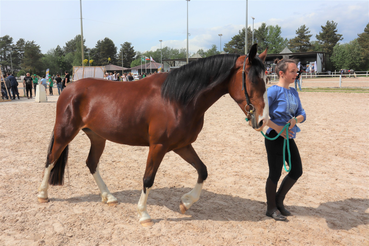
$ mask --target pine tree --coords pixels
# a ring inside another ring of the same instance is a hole
[[[308,29],[305,25],[301,25],[296,31],[296,35],[298,35],[294,38],[289,40],[289,47],[292,51],[299,52],[306,52],[311,50],[311,46],[310,39],[312,35],[308,33],[310,33],[309,28]]]
[[[363,33],[359,34],[357,39],[359,44],[362,49],[363,63],[361,67],[364,70],[369,70],[369,23],[368,23],[365,28]]]
[[[321,26],[323,31],[316,35],[316,37],[318,41],[321,46],[323,52],[327,53],[329,56],[332,55],[333,51],[333,47],[338,43],[338,41],[342,40],[343,38],[341,34],[337,34],[337,25],[338,24],[333,21],[327,21],[326,25],[325,26]]]

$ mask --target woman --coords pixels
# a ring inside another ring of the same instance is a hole
[[[294,83],[297,73],[297,69],[296,62],[291,59],[282,59],[281,61],[276,60],[276,70],[279,80],[277,84],[268,88],[268,95],[270,119],[267,124],[270,128],[267,131],[267,136],[272,138],[278,135],[286,124],[291,123],[288,129],[289,135],[289,142],[291,157],[291,163],[287,163],[290,167],[290,171],[281,184],[276,193],[277,184],[280,178],[283,165],[283,142],[286,137],[286,133],[284,130],[276,140],[265,140],[269,169],[269,175],[266,184],[267,210],[266,215],[276,220],[286,220],[286,217],[292,214],[284,207],[283,202],[287,193],[302,174],[302,165],[300,155],[294,139],[300,130],[297,124],[305,121],[306,117],[305,111],[302,107],[300,99],[297,91],[289,85]]]

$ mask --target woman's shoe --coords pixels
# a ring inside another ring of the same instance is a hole
[[[277,210],[275,211],[271,213],[270,214],[267,210],[266,215],[266,216],[270,217],[277,221],[285,221],[288,219],[280,213],[281,212]]]

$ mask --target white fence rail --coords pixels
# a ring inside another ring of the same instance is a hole
[[[341,74],[337,72],[329,73],[304,73],[300,75],[300,82],[312,83],[333,84],[337,83],[337,85],[341,88],[342,84],[343,79],[346,85],[355,83],[356,84],[361,84],[358,86],[362,87],[361,86],[369,87],[369,72],[367,71],[355,71],[354,73],[346,74]],[[278,78],[276,74],[267,75],[270,82],[277,82]]]

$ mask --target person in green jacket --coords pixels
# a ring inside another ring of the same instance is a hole
[[[34,93],[36,96],[36,87],[38,84],[38,78],[36,74],[35,74],[32,76],[33,78],[32,77],[33,81]]]
[[[49,77],[48,81],[49,87],[49,95],[53,95],[53,80],[51,76],[52,75],[47,76]]]

